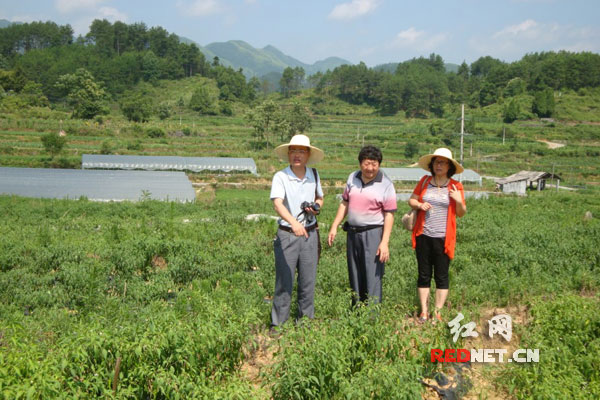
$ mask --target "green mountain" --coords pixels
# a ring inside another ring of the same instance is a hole
[[[311,75],[319,71],[324,72],[328,70],[344,64],[351,64],[346,60],[335,57],[330,57],[324,60],[317,61],[313,64],[307,64],[285,54],[273,46],[269,45],[262,49],[258,49],[243,41],[239,40],[212,43],[206,46],[198,46],[205,56],[207,61],[211,62],[215,56],[219,57],[220,65],[230,66],[235,69],[242,68],[244,73],[247,77],[262,77],[273,72],[281,74],[286,67],[302,67],[305,71],[306,75]],[[183,42],[190,43],[189,39],[179,37]]]

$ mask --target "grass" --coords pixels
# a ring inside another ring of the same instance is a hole
[[[414,288],[416,263],[408,234],[396,221],[390,246],[392,254],[384,280],[384,302],[375,316],[369,308],[351,312],[342,232],[332,248],[325,246],[319,266],[316,291],[316,319],[307,325],[285,327],[279,339],[266,339],[274,277],[272,247],[274,220],[245,221],[245,215],[259,213],[274,215],[266,190],[218,188],[194,205],[144,201],[137,203],[94,203],[83,200],[47,200],[0,196],[0,206],[6,210],[0,230],[3,239],[0,245],[0,391],[4,397],[26,398],[69,397],[111,397],[115,362],[122,358],[117,398],[136,397],[318,398],[375,397],[414,398],[424,390],[419,380],[432,377],[442,366],[428,362],[431,348],[455,348],[466,344],[452,343],[449,329],[443,325],[418,327],[411,320],[418,306]],[[555,390],[565,396],[595,397],[598,392],[595,362],[590,349],[597,347],[597,316],[600,253],[596,244],[600,229],[597,217],[581,222],[585,211],[600,215],[598,194],[542,192],[523,198],[508,197],[468,202],[469,213],[458,222],[456,257],[451,265],[448,319],[462,312],[468,320],[477,320],[482,311],[496,307],[518,307],[528,313],[528,323],[514,322],[521,348],[541,348],[539,365],[501,364],[485,367],[499,392],[523,399]],[[334,193],[328,193],[320,221],[323,240],[336,211]],[[242,372],[261,353],[270,354],[253,378]],[[577,374],[562,365],[570,360],[577,360]]]

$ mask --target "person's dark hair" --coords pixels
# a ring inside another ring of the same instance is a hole
[[[456,172],[456,167],[453,162],[452,162],[448,159],[447,159],[449,166],[449,168],[447,172],[447,177],[449,178],[453,176]],[[437,157],[433,157],[428,165],[428,166],[432,176],[436,176],[435,175],[433,167],[434,162]],[[445,157],[441,157],[439,158],[444,158],[445,160]]]
[[[381,163],[383,158],[382,157],[382,153],[379,148],[375,147],[376,146],[367,145],[362,148],[359,153],[358,157],[359,163],[363,163],[361,162],[366,159],[371,160],[375,160],[379,162],[380,165]]]

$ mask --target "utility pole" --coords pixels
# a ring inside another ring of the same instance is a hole
[[[503,127],[503,132],[502,143],[504,146],[505,142],[505,133],[506,129],[507,128]]]
[[[463,157],[464,137],[464,104],[462,104],[461,107],[461,132],[460,151],[460,161],[461,167],[463,164]]]
[[[553,162],[552,167],[552,179],[555,183],[556,188],[556,192],[560,191],[559,190],[559,180],[558,182],[554,175],[555,173],[555,165]]]

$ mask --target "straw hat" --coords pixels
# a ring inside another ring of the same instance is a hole
[[[419,166],[429,172],[429,164],[434,157],[441,157],[445,158],[451,162],[452,162],[456,169],[457,174],[463,173],[464,169],[457,161],[452,158],[452,154],[450,150],[446,148],[439,148],[435,150],[433,154],[429,154],[424,156],[419,159],[418,164]]]
[[[300,134],[292,137],[290,143],[281,145],[274,149],[281,161],[288,161],[288,148],[291,146],[301,146],[306,147],[310,149],[310,157],[308,158],[307,165],[319,162],[324,158],[324,152],[317,147],[311,146],[309,138],[305,135]]]

